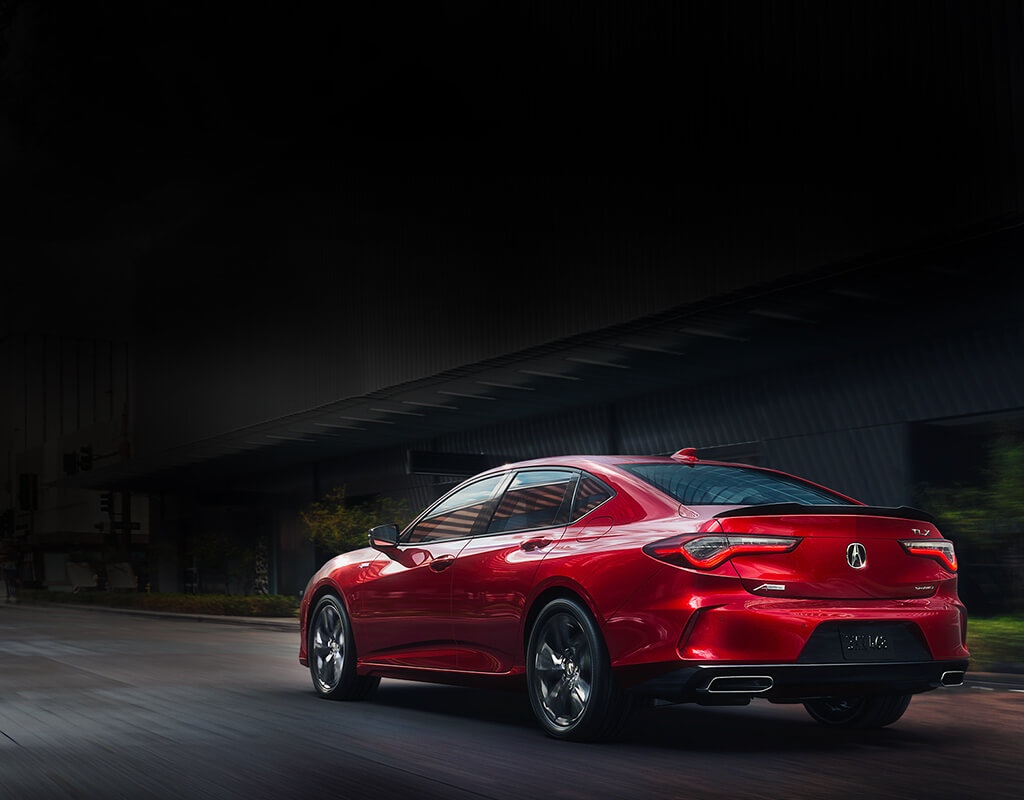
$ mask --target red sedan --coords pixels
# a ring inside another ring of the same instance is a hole
[[[965,647],[966,613],[958,598],[955,551],[927,514],[913,509],[872,507],[813,483],[768,469],[698,460],[692,448],[668,457],[571,456],[510,464],[468,479],[426,510],[403,531],[389,524],[370,531],[370,547],[337,556],[313,575],[302,600],[300,662],[309,667],[316,692],[332,700],[369,698],[382,677],[471,684],[525,681],[532,707],[544,731],[558,739],[608,738],[621,728],[634,704],[658,700],[739,706],[758,696],[774,702],[802,702],[812,717],[826,726],[872,728],[891,724],[903,714],[913,694],[962,683],[969,655]]]

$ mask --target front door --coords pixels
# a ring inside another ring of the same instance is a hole
[[[398,546],[381,552],[369,566],[360,589],[359,629],[357,639],[359,661],[396,666],[442,669],[456,669],[456,648],[451,621],[453,566],[471,535],[489,519],[493,498],[508,475],[500,474],[464,486],[441,500],[403,533]]]

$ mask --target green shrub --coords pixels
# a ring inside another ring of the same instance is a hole
[[[299,514],[305,525],[308,539],[328,553],[336,554],[367,546],[367,533],[370,528],[383,524],[397,523],[400,531],[411,518],[405,500],[397,500],[380,495],[367,502],[352,504],[346,500],[346,491],[344,487],[338,487],[328,492],[323,499],[313,503]]]
[[[24,589],[19,592],[20,599],[31,601],[41,601],[77,605],[88,605],[185,613],[197,613],[219,615],[265,617],[295,617],[298,613],[298,599],[290,596],[276,595],[239,595],[123,592],[90,592],[66,593]]]
[[[973,618],[968,621],[967,629],[968,633],[967,646],[972,656],[972,669],[983,669],[989,665],[1004,663],[1024,663],[1024,616],[1003,616],[990,618]]]

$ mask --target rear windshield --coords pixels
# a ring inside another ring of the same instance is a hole
[[[794,478],[790,478],[757,469],[705,464],[657,463],[634,463],[616,465],[621,469],[638,477],[685,505],[754,505],[793,502],[808,505],[832,504],[837,505],[849,505],[849,500]]]

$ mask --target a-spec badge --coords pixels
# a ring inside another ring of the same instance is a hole
[[[927,529],[919,529],[915,528],[910,530],[914,533],[921,536],[926,536],[930,535],[931,530]]]
[[[763,590],[774,591],[784,591],[786,587],[785,584],[778,584],[764,583],[755,588],[753,591],[759,591]]]
[[[866,565],[866,549],[863,544],[857,543],[851,543],[848,547],[846,553],[846,558],[849,566],[854,569],[863,569]]]

